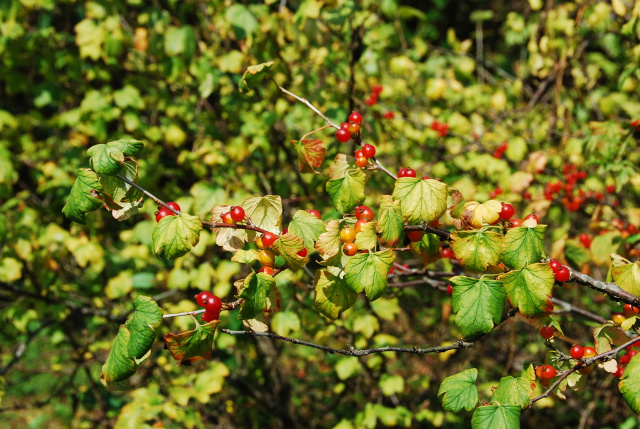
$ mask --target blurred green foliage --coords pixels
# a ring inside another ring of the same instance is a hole
[[[108,393],[98,380],[114,335],[133,309],[133,299],[140,294],[155,296],[166,313],[195,310],[194,293],[208,289],[227,300],[234,300],[233,281],[249,271],[214,244],[216,238],[205,230],[196,249],[174,262],[155,257],[151,245],[155,206],[148,201],[136,217],[117,223],[105,209],[88,214],[86,226],[72,223],[61,214],[79,167],[88,167],[87,149],[122,137],[143,140],[147,148],[139,161],[140,184],[163,199],[177,201],[185,211],[205,218],[215,204],[237,204],[250,195],[282,195],[287,223],[298,209],[317,208],[326,220],[337,216],[325,191],[326,175],[300,175],[294,141],[326,123],[268,81],[245,96],[237,88],[246,67],[272,60],[274,81],[308,100],[338,123],[356,108],[365,116],[363,136],[376,145],[378,158],[389,168],[410,167],[459,189],[467,200],[485,201],[498,185],[522,215],[535,210],[549,224],[547,253],[561,258],[567,242],[567,261],[604,278],[610,252],[632,255],[634,241],[616,231],[598,238],[602,243],[589,252],[571,242],[579,233],[608,230],[614,218],[640,226],[640,189],[638,133],[630,132],[629,121],[640,117],[640,3],[623,0],[608,2],[431,2],[317,0],[266,2],[4,0],[0,2],[0,249],[1,427],[147,428],[262,427],[468,427],[469,414],[446,413],[436,398],[441,380],[472,365],[479,368],[480,400],[486,400],[502,375],[519,374],[525,361],[543,361],[544,348],[536,330],[520,322],[504,326],[469,351],[421,356],[386,353],[360,358],[340,357],[285,343],[218,335],[214,360],[178,368],[159,345],[133,381],[137,388],[127,393]],[[270,321],[275,332],[335,347],[431,346],[451,343],[461,336],[451,314],[451,302],[441,291],[425,286],[394,289],[370,305],[363,299],[336,321],[328,322],[314,310],[310,278],[302,272],[277,277],[284,309]],[[602,427],[637,427],[609,374],[595,370],[582,393],[568,392],[569,402],[548,399],[522,414],[523,426],[575,427],[582,419]],[[570,197],[543,198],[545,185],[562,179],[566,162],[588,172],[581,189],[590,194],[577,210],[568,210]],[[616,305],[578,287],[567,287],[556,295],[607,317]],[[561,318],[565,333],[580,343],[590,342],[589,323],[570,314]],[[367,204],[378,206],[378,197],[394,187],[388,176],[373,173],[367,185]],[[325,141],[328,159],[354,148],[338,143],[327,129],[313,136]],[[176,318],[156,329],[161,334],[192,329],[190,318]],[[221,326],[240,330],[237,312],[224,312]],[[384,87],[376,106],[364,104],[374,84]],[[429,127],[436,119],[451,126],[445,138]],[[504,140],[510,143],[502,159],[491,155]],[[396,119],[383,118],[391,110]]]

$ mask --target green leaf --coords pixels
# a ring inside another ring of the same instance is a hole
[[[455,320],[464,338],[472,337],[490,332],[494,326],[500,323],[505,303],[505,289],[500,281],[456,276],[448,280],[454,285],[453,292],[453,311],[457,313]]]
[[[86,213],[97,209],[103,204],[103,200],[97,197],[103,189],[96,173],[89,169],[80,169],[78,175],[73,185],[68,199],[62,211],[66,217],[80,224],[86,224]]]
[[[331,319],[335,319],[344,311],[353,306],[356,301],[358,294],[349,288],[344,280],[326,270],[316,270],[314,281],[316,294],[314,303],[314,307],[322,314],[326,317]]]
[[[568,262],[571,266],[579,268],[590,261],[591,257],[589,250],[583,246],[579,244],[577,240],[567,240],[565,243],[564,253],[566,258]]]
[[[152,235],[154,252],[158,255],[170,259],[176,258],[184,255],[190,251],[192,247],[198,243],[202,225],[199,217],[183,213],[178,216],[167,216],[161,219],[154,229]]]
[[[320,235],[326,231],[325,223],[314,215],[303,210],[299,210],[294,214],[293,218],[289,224],[289,233],[293,234],[303,239],[304,243],[304,247],[308,250],[313,249],[316,241],[319,239]]]
[[[400,375],[392,375],[385,373],[380,378],[378,385],[382,391],[383,395],[388,397],[397,394],[403,393],[405,387],[405,383],[404,378]]]
[[[342,246],[342,242],[340,238],[340,222],[337,220],[330,220],[326,225],[326,231],[319,236],[315,246],[315,247],[325,260],[337,254],[341,251]]]
[[[594,347],[599,355],[612,350],[612,345],[618,346],[626,343],[628,339],[623,331],[617,326],[611,322],[609,322],[599,327],[594,330]]]
[[[276,313],[272,319],[271,323],[271,327],[273,331],[280,335],[285,336],[289,336],[290,332],[295,332],[301,330],[301,324],[300,320],[298,316],[295,312],[291,311],[281,311]]]
[[[497,265],[500,261],[500,256],[502,249],[502,236],[496,232],[479,230],[475,231],[454,231],[451,235],[451,247],[456,257],[460,259],[462,266],[466,269],[473,272],[483,272],[487,269],[487,265]]]
[[[90,157],[90,164],[92,169],[99,174],[115,174],[119,171],[120,167],[124,161],[125,156],[119,145],[111,145],[99,144],[91,147],[87,152]]]
[[[250,35],[255,33],[260,29],[260,25],[255,16],[249,8],[243,4],[239,3],[235,3],[225,8],[225,12],[224,17],[226,22],[230,23],[232,28],[233,29],[237,39],[242,39],[246,38]]]
[[[136,359],[141,359],[150,349],[152,344],[155,339],[155,330],[153,327],[158,325],[162,320],[162,312],[155,301],[151,298],[146,296],[138,296],[133,303],[135,311],[133,318],[125,324],[130,333],[130,339],[127,347],[128,355]]]
[[[377,222],[373,221],[368,222],[362,226],[361,232],[356,234],[355,244],[359,250],[368,250],[373,249],[377,246],[378,242],[378,238],[376,234],[376,230]]]
[[[257,196],[250,197],[244,200],[241,206],[245,211],[247,217],[251,219],[252,223],[256,226],[279,235],[282,219],[282,204],[280,196],[267,195],[263,197]]]
[[[553,309],[553,305],[550,300],[555,279],[554,275],[548,263],[531,264],[523,269],[509,272],[498,277],[498,280],[503,282],[509,301],[512,306],[519,308],[520,313],[526,317],[535,317],[544,315],[550,313]]]
[[[637,262],[613,267],[611,271],[614,282],[622,289],[636,296],[640,295],[640,261],[635,261]]]
[[[449,411],[458,412],[464,408],[469,411],[475,407],[478,401],[478,391],[475,385],[478,373],[477,369],[471,368],[445,378],[440,386],[438,393],[438,398],[442,401],[444,409]]]
[[[138,89],[134,86],[127,84],[122,88],[113,92],[114,100],[117,106],[123,109],[129,107],[140,110],[145,108],[145,104],[142,98]]]
[[[164,35],[164,50],[168,57],[178,56],[182,54],[186,62],[190,61],[194,54],[197,46],[197,42],[194,27],[187,25],[180,27],[170,26],[166,31]]]
[[[417,242],[411,242],[408,247],[414,252],[420,255],[424,265],[427,265],[437,260],[441,257],[440,253],[441,243],[439,238],[434,234],[429,233],[425,233],[421,241]]]
[[[341,153],[335,156],[333,163],[329,166],[329,179],[341,179],[347,175],[349,171],[357,168],[359,168],[355,166],[355,159],[353,156],[349,156]]]
[[[418,224],[422,222],[429,223],[438,218],[443,214],[447,207],[447,185],[437,180],[432,179],[424,180],[418,178],[404,177],[396,181],[393,194],[393,198],[401,202],[401,208],[403,216],[406,222],[410,224]]]
[[[640,359],[638,356],[634,356],[627,365],[622,378],[619,384],[619,389],[623,397],[629,406],[636,414],[640,414]]]
[[[130,332],[125,326],[121,326],[115,339],[105,363],[102,368],[101,381],[105,384],[113,382],[123,381],[134,375],[137,369],[136,361],[128,355],[128,345],[130,337]]]
[[[400,201],[393,201],[392,197],[384,194],[381,199],[380,213],[376,227],[376,231],[379,235],[380,245],[387,247],[394,248],[401,244],[402,244],[405,234],[404,229],[404,220],[402,214],[401,205]]]
[[[298,158],[299,164],[299,168],[302,173],[309,173],[320,174],[314,169],[321,167],[326,157],[326,149],[325,149],[322,141],[318,139],[304,139],[300,141],[291,141],[295,148]]]
[[[511,376],[507,376],[502,378],[491,399],[491,403],[497,405],[519,405],[523,410],[529,407],[531,398],[533,393],[533,380],[522,377],[515,378]]]
[[[268,72],[273,65],[273,60],[268,62],[248,67],[243,76],[239,84],[239,89],[240,93],[247,93],[252,90],[256,88],[264,79],[267,76]]]
[[[387,276],[390,269],[395,259],[395,254],[389,249],[375,253],[370,253],[357,254],[350,259],[345,268],[345,280],[347,284],[353,291],[358,293],[364,290],[368,299],[372,301],[382,296],[388,285]]]
[[[477,408],[473,415],[471,423],[473,429],[520,429],[520,416],[521,408],[517,405],[490,405]]]
[[[601,235],[598,235],[593,238],[590,248],[594,264],[600,265],[605,264],[610,262],[610,255],[614,253],[618,253],[623,241],[619,231],[615,230],[616,231],[607,232]]]
[[[275,281],[273,277],[263,273],[251,273],[245,280],[239,297],[245,299],[240,309],[239,318],[244,320],[253,319],[261,313],[266,304],[267,297],[275,285]]]
[[[353,212],[356,206],[362,204],[365,199],[365,190],[366,174],[360,169],[350,170],[343,178],[329,180],[326,185],[326,189],[336,210],[341,213],[349,213]]]
[[[272,248],[281,255],[290,269],[295,272],[299,270],[309,262],[309,257],[302,257],[297,254],[299,252],[304,248],[304,244],[303,239],[295,235],[287,233],[281,236],[273,243]]]
[[[125,156],[129,157],[134,156],[141,152],[144,148],[144,143],[138,140],[128,139],[121,139],[113,141],[107,143],[107,147],[114,148],[122,152]]]
[[[502,254],[502,259],[505,265],[512,269],[517,269],[522,268],[530,264],[538,262],[545,256],[544,249],[544,236],[546,225],[539,225],[532,228],[524,226],[509,229],[504,238],[504,248]]]
[[[212,353],[214,336],[220,321],[216,320],[201,325],[196,319],[196,329],[183,332],[179,334],[175,334],[169,333],[165,335],[165,344],[174,359],[180,364],[186,361],[192,362],[210,358]]]

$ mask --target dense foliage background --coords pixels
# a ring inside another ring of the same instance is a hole
[[[250,195],[281,194],[287,219],[297,209],[317,208],[326,220],[338,217],[325,193],[326,176],[301,175],[291,141],[325,124],[321,118],[269,82],[245,96],[236,87],[247,66],[273,60],[276,83],[305,98],[339,123],[355,108],[364,115],[363,138],[376,144],[380,161],[393,170],[408,166],[460,190],[468,200],[486,201],[498,187],[504,191],[498,198],[515,204],[518,216],[535,211],[549,227],[546,253],[603,280],[612,252],[637,260],[640,190],[638,135],[628,123],[640,117],[640,3],[622,0],[599,2],[481,2],[319,1],[61,1],[0,0],[0,295],[1,299],[0,426],[33,428],[256,427],[468,427],[469,414],[445,413],[436,395],[443,377],[472,366],[479,368],[485,401],[501,376],[519,373],[525,361],[543,362],[546,349],[532,321],[512,320],[467,350],[437,355],[376,354],[361,358],[341,357],[286,343],[220,334],[214,360],[178,368],[160,344],[135,379],[136,390],[120,393],[108,392],[99,382],[100,370],[120,323],[127,319],[135,295],[153,295],[167,313],[195,310],[194,293],[209,289],[230,302],[234,297],[233,281],[246,275],[248,268],[232,261],[206,230],[193,252],[174,261],[157,258],[150,249],[155,207],[149,200],[139,215],[119,223],[103,210],[88,214],[88,226],[72,223],[60,213],[79,167],[87,167],[86,150],[93,145],[124,137],[144,140],[147,150],[138,158],[141,186],[204,219],[216,204],[237,204]],[[274,332],[338,348],[401,345],[426,347],[451,343],[461,337],[451,318],[451,299],[425,275],[395,276],[388,294],[371,304],[363,299],[336,321],[327,321],[313,309],[312,279],[303,271],[278,277],[283,309],[268,320]],[[616,390],[617,378],[596,369],[583,392],[567,392],[567,400],[545,399],[523,413],[523,426],[588,427],[637,427],[637,421]],[[621,306],[582,286],[566,285],[555,296],[606,319]],[[589,343],[595,322],[570,311],[559,315],[568,342]],[[393,188],[390,177],[374,171],[367,186],[369,206],[378,206],[377,197]],[[320,132],[330,159],[340,152],[352,153],[328,131]],[[573,189],[565,187],[565,163],[588,173]],[[190,329],[192,322],[186,317],[164,322],[159,334]],[[221,324],[234,330],[243,326],[232,311],[224,313]],[[373,84],[384,86],[377,105],[366,105]],[[428,267],[446,273],[458,269],[447,260]],[[595,237],[590,251],[576,239],[583,232]],[[444,137],[431,127],[435,119],[450,126]],[[562,191],[549,195],[547,184],[564,180]],[[403,262],[419,269],[422,262],[407,254]],[[491,156],[505,140],[509,145],[503,157]]]

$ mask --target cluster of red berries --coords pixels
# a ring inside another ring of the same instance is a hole
[[[266,232],[257,238],[256,243],[257,247],[260,249],[258,254],[259,262],[264,266],[258,271],[270,275],[274,275],[274,266],[276,258],[275,254],[270,248],[273,244],[279,237],[275,234],[270,232]]]
[[[625,348],[624,354],[618,357],[617,361],[618,365],[617,369],[615,373],[616,377],[621,378],[623,375],[626,367],[632,358],[638,354],[638,351],[633,349],[640,347],[640,343],[636,343]]]
[[[367,99],[366,98],[365,103],[369,106],[377,105],[379,96],[383,89],[384,88],[380,85],[373,85],[371,89],[371,93]]]
[[[579,235],[579,240],[583,245],[586,249],[589,249],[591,247],[592,239],[588,234],[584,233],[583,233]]]
[[[340,238],[343,243],[343,253],[348,256],[353,256],[359,251],[355,242],[356,235],[362,231],[363,225],[373,220],[374,216],[373,210],[367,206],[357,206],[355,209],[355,216],[357,220],[353,228],[349,227],[345,227],[340,232]]]
[[[220,312],[222,308],[222,302],[220,298],[207,291],[202,292],[194,296],[198,305],[204,307],[205,311],[202,315],[202,320],[207,323],[219,319]]]
[[[638,229],[634,224],[626,223],[618,218],[616,218],[611,221],[611,225],[615,228],[620,231],[622,238],[626,240],[629,236],[634,235],[638,233]],[[603,234],[608,231],[604,231],[600,233]]]
[[[169,209],[165,207],[159,207],[159,211],[155,212],[156,221],[159,222],[163,218],[167,216],[175,216],[175,213]],[[177,203],[173,202],[168,202],[166,205],[170,207],[176,211],[179,212],[181,211],[180,207]]]
[[[571,273],[569,269],[558,261],[554,259],[550,259],[549,263],[552,270],[554,274],[556,281],[562,283],[567,281],[571,278]]]
[[[245,218],[245,212],[243,208],[239,206],[233,206],[229,211],[221,215],[221,219],[223,223],[230,224],[235,224],[244,220]]]
[[[449,127],[448,123],[442,123],[440,122],[436,119],[435,118],[430,127],[433,130],[437,132],[440,137],[445,137],[448,133]]]
[[[622,325],[626,319],[635,316],[637,316],[640,310],[639,308],[634,306],[630,304],[625,304],[623,308],[622,312],[613,313],[612,317],[612,321],[618,326]]]
[[[563,205],[570,211],[577,211],[582,207],[588,198],[593,197],[597,199],[602,199],[604,195],[596,195],[591,192],[586,192],[582,189],[578,189],[577,196],[574,192],[574,188],[580,181],[584,181],[587,176],[587,172],[578,170],[576,166],[566,163],[563,168],[563,173],[565,178],[564,182],[560,181],[546,183],[544,193],[544,197],[548,200],[554,199],[554,194],[558,194],[564,191],[564,195],[561,200]]]
[[[399,178],[404,177],[416,177],[417,175],[417,173],[411,168],[405,168],[401,167],[398,172],[398,176]]]
[[[490,191],[489,194],[490,199],[494,199],[498,196],[502,194],[503,194],[503,189],[499,186],[495,188],[495,190]]]
[[[357,167],[361,168],[365,167],[369,159],[375,157],[376,150],[374,146],[366,142],[359,150],[356,150],[354,154],[355,158],[355,163]]]
[[[507,142],[503,142],[500,146],[497,147],[492,156],[496,159],[501,159],[504,154],[508,148],[508,144]]]
[[[349,115],[348,122],[342,122],[340,129],[336,133],[336,137],[339,142],[344,143],[348,142],[352,137],[352,135],[359,135],[363,118],[358,112],[354,111]]]

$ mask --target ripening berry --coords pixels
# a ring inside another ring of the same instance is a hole
[[[539,332],[540,336],[544,339],[549,339],[553,337],[555,332],[553,328],[549,326],[545,326],[541,328],[540,328]]]
[[[452,285],[450,284],[448,284],[447,287],[447,291],[446,291],[448,295],[452,295],[453,289]]]
[[[368,159],[365,157],[359,157],[355,159],[355,165],[360,168],[364,168],[367,164],[368,163]]]
[[[355,215],[357,220],[365,220],[369,221],[373,220],[374,216],[372,209],[367,206],[357,206],[355,209]]]
[[[579,241],[583,244],[586,249],[590,248],[591,244],[592,241],[590,236],[588,234],[584,233],[581,233],[579,237]]]
[[[359,158],[364,157],[363,152],[362,154],[362,150],[358,149],[359,150],[355,150],[354,155],[355,158]]]
[[[578,345],[573,345],[571,349],[570,350],[570,355],[575,359],[581,359],[584,355],[584,349],[582,346]]]
[[[274,252],[269,249],[263,249],[265,250],[260,250],[259,255],[259,260],[262,265],[272,267],[275,263],[275,256]]]
[[[261,273],[264,273],[270,276],[273,276],[274,272],[274,270],[272,267],[268,266],[264,266],[259,269],[260,274]]]
[[[539,223],[539,218],[533,213],[530,214],[526,216],[525,217],[523,221],[526,221],[530,219],[535,220],[536,224]]]
[[[453,259],[457,259],[456,258],[451,248],[448,247],[443,249],[443,258]]]
[[[221,218],[222,222],[228,224],[234,224],[236,223],[233,219],[231,212],[227,212],[223,214],[222,213]]]
[[[640,309],[630,304],[625,304],[623,308],[623,313],[627,318],[638,315]]]
[[[321,215],[319,211],[317,210],[312,209],[308,209],[307,212],[315,216],[316,218],[321,219]]]
[[[356,222],[354,226],[354,231],[355,229],[356,233],[360,233],[362,230],[363,225],[369,222],[368,220],[362,219]]]
[[[522,219],[518,218],[512,218],[510,222],[510,228],[513,228],[521,226],[523,222]]]
[[[424,232],[422,231],[408,231],[407,234],[407,236],[411,242],[418,242],[422,240],[424,236]]]
[[[343,251],[345,255],[350,256],[352,256],[358,253],[358,249],[355,243],[345,243],[343,247]]]
[[[360,131],[360,124],[358,123],[352,123],[354,122],[350,123],[348,127],[347,126],[347,131],[353,135],[354,134],[358,134]]]
[[[340,237],[344,244],[345,243],[353,243],[355,240],[356,233],[355,229],[348,227],[344,227],[340,232]]]
[[[626,317],[621,313],[614,313],[612,316],[612,320],[615,325],[620,326],[626,319]]]
[[[342,129],[342,128],[336,132],[336,137],[338,141],[344,143],[348,142],[351,138],[351,133],[346,129]]]

